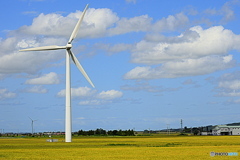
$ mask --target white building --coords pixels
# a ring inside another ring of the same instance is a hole
[[[212,130],[212,135],[240,135],[240,126],[234,126],[222,125],[219,125],[215,126]]]

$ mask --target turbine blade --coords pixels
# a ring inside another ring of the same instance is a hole
[[[76,25],[72,33],[68,42],[70,45],[72,42],[76,37],[80,27],[80,25],[83,19],[85,14],[88,7],[88,4],[87,4],[83,12]]]
[[[83,75],[91,85],[94,89],[95,88],[94,84],[92,82],[83,68],[78,60],[75,56],[71,51],[72,50],[67,50],[69,54],[70,54],[73,61]]]
[[[51,50],[66,49],[66,46],[58,46],[54,45],[52,46],[47,46],[39,47],[31,48],[20,50],[18,51],[40,51]]]

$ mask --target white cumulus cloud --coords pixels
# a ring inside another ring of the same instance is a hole
[[[31,73],[31,74],[35,73],[41,69],[48,66],[47,63],[57,61],[65,56],[64,52],[63,52],[59,54],[59,51],[34,52],[20,52],[17,50],[27,47],[37,47],[43,45],[43,46],[51,44],[57,44],[61,45],[64,39],[60,38],[48,38],[40,39],[34,38],[20,39],[15,37],[15,38],[11,37],[13,38],[8,38],[4,40],[0,41],[0,46],[2,46],[2,50],[0,52],[0,73],[4,74],[21,73]]]
[[[240,90],[240,80],[236,79],[235,80],[227,81],[220,81],[218,85],[221,89],[222,88],[233,90]]]
[[[87,100],[85,101],[81,101],[80,100],[79,105],[84,105],[91,106],[89,105],[93,106],[91,105],[95,106],[104,104],[104,102],[100,100]]]
[[[111,103],[115,100],[120,98],[124,95],[123,94],[121,91],[113,90],[103,91],[99,93],[97,90],[86,87],[80,87],[78,88],[71,88],[71,92],[72,96],[76,98],[84,99],[86,99],[79,102],[80,105],[101,105]],[[61,97],[65,97],[65,90],[61,90],[61,91],[57,93],[57,96]]]
[[[175,15],[170,15],[166,18],[162,18],[162,19],[157,21],[152,27],[152,30],[160,32],[165,31],[171,31],[181,28],[183,26],[184,26],[189,23],[189,20],[187,16],[186,15],[182,13],[179,13]]]
[[[77,22],[82,13],[82,11],[76,11],[75,13],[71,13],[65,17],[59,14],[54,13],[46,14],[41,14],[33,20],[32,24],[29,26],[24,26],[14,32],[23,34],[34,35],[39,35],[58,36],[62,36],[68,38],[71,34]],[[81,25],[79,32],[78,37],[97,37],[102,36],[106,33],[107,29],[113,25],[119,18],[111,10],[106,8],[98,9],[97,9],[92,8],[88,9]]]
[[[128,3],[132,3],[136,4],[137,0],[124,0]]]
[[[71,95],[74,97],[82,98],[85,97],[89,97],[93,96],[96,92],[96,90],[92,90],[91,88],[85,87],[80,87],[78,88],[71,88]],[[65,97],[66,93],[66,92],[65,88],[64,90],[62,90],[56,94],[60,97]]]
[[[125,34],[123,33],[133,32],[146,31],[150,29],[151,25],[152,18],[151,18],[146,15],[142,15],[142,16],[135,17],[127,19],[128,18],[123,18],[116,22],[116,27],[114,28],[109,29],[109,34],[112,35]]]
[[[217,90],[218,93],[217,96],[222,96],[239,97],[240,95],[240,79],[239,81],[240,72],[238,71],[237,71],[230,73],[226,73],[221,76],[218,81]]]
[[[133,69],[124,75],[125,80],[126,79],[149,79],[170,78],[174,78],[179,77],[192,76],[208,74],[221,70],[229,68],[234,66],[235,62],[232,58],[232,57],[233,56],[229,55],[224,57],[218,56],[210,56],[204,57],[197,59],[185,59],[177,61],[171,61],[164,63],[160,66],[155,68],[153,68],[149,66],[141,67],[137,67]]]
[[[47,89],[40,85],[36,85],[38,86],[34,86],[30,88],[28,88],[27,87],[26,92],[35,93],[46,93],[49,91]]]
[[[108,90],[110,91],[103,91],[96,96],[98,97],[96,98],[109,100],[119,98],[123,96],[123,93],[120,91],[112,90]]]
[[[0,89],[0,98],[1,100],[5,99],[12,98],[16,97],[16,93],[11,92],[6,89]]]
[[[27,80],[25,83],[28,84],[33,84],[35,85],[38,84],[36,85],[43,84],[41,85],[46,84],[59,84],[60,80],[57,74],[53,72],[48,73],[50,74],[46,74],[40,77],[32,79]]]
[[[180,59],[195,58],[199,58],[204,56],[215,55],[226,55],[230,51],[235,49],[240,50],[240,46],[238,45],[240,42],[240,36],[235,34],[230,30],[225,29],[221,26],[217,26],[204,30],[200,26],[196,26],[191,28],[186,32],[177,37],[169,38],[165,38],[162,36],[156,37],[154,41],[150,41],[144,40],[138,43],[137,43],[132,55],[132,62],[136,63],[149,64],[149,65],[162,63],[166,61],[170,61]]]
[[[167,37],[159,35],[147,35],[145,40],[141,41],[135,45],[135,49],[132,50],[132,57],[131,61],[134,63],[146,64],[148,66],[140,66],[136,67],[125,74],[124,77],[126,79],[149,79],[170,78],[201,75],[208,74],[218,71],[226,69],[235,66],[235,61],[232,55],[228,54],[231,50],[240,50],[240,35],[234,34],[231,30],[225,29],[221,26],[217,26],[204,29],[200,26],[196,26],[191,28],[187,31],[180,35],[176,37]]]

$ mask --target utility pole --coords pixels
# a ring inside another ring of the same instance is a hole
[[[169,124],[167,124],[167,135],[169,135]]]
[[[182,118],[181,120],[181,132],[183,132],[182,124],[183,124]]]

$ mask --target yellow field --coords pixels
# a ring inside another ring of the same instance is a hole
[[[61,142],[64,140],[59,138],[59,142],[46,142],[46,138],[0,138],[0,159],[38,159],[61,159],[68,160],[72,159],[91,160],[109,160],[121,159],[151,160],[161,160],[159,159],[180,160],[192,159],[194,160],[217,159],[240,159],[240,140],[240,136],[167,136],[163,137],[163,136],[138,136],[134,137],[84,137],[74,138],[72,143]],[[212,152],[237,152],[239,156],[217,156],[211,157],[209,153]]]

